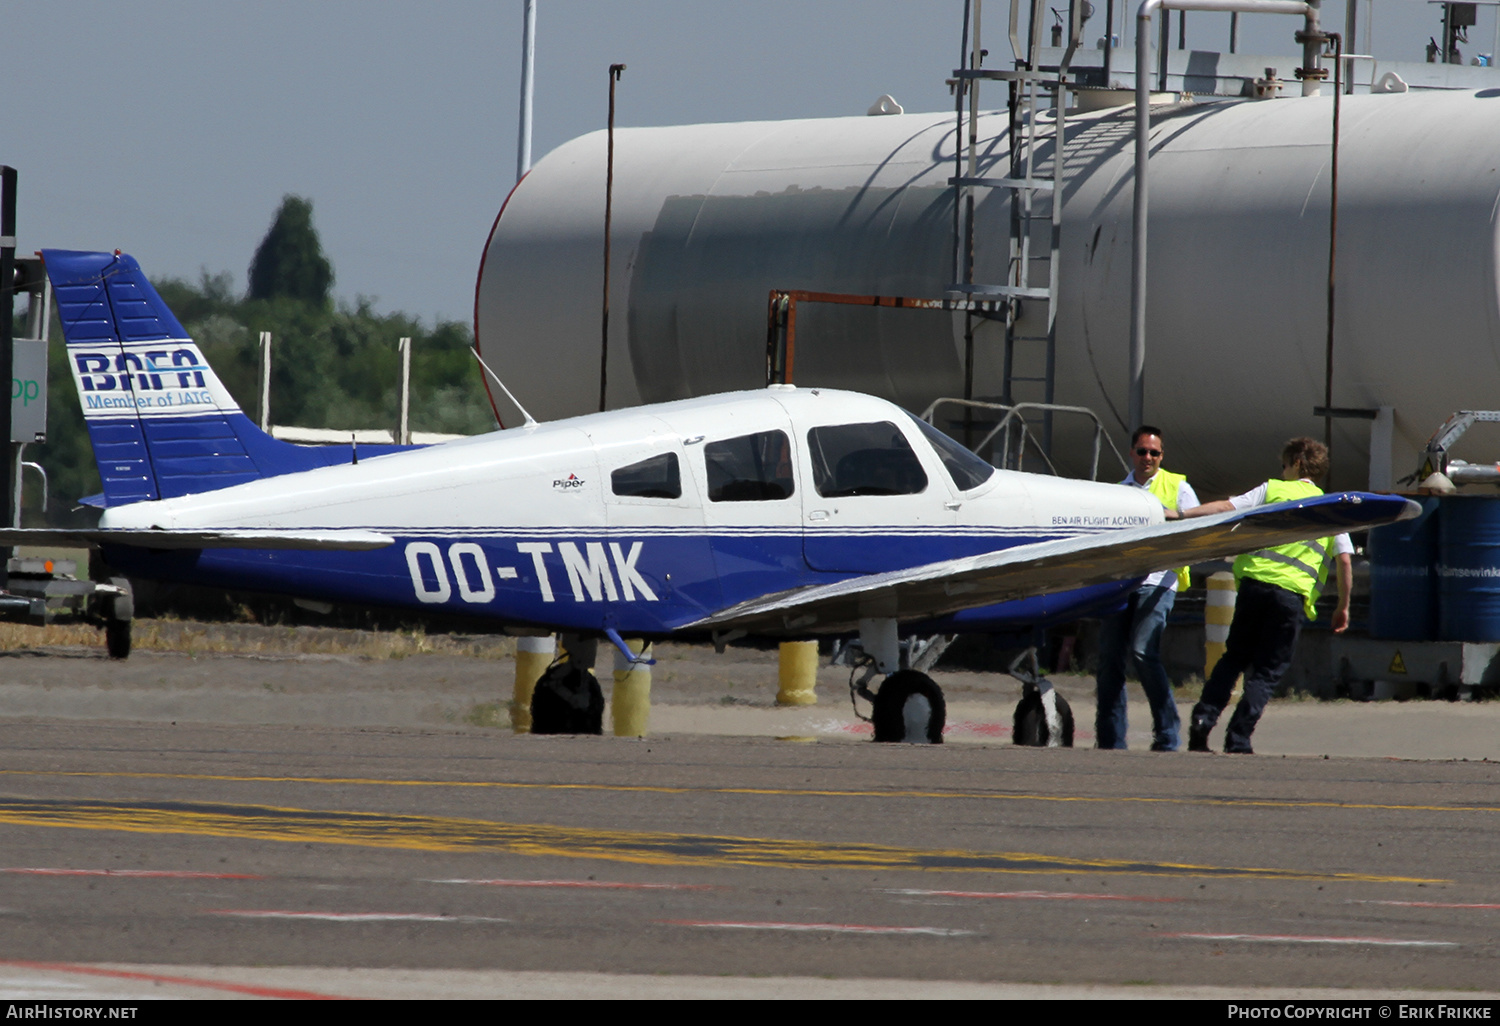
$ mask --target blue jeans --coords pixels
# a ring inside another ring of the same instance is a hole
[[[1153,750],[1172,751],[1178,749],[1180,722],[1170,683],[1160,657],[1162,634],[1175,600],[1175,591],[1165,582],[1156,586],[1142,586],[1131,593],[1126,609],[1102,621],[1097,679],[1096,746],[1105,749],[1126,749],[1127,699],[1125,680],[1128,657],[1133,662],[1151,708],[1153,724]]]

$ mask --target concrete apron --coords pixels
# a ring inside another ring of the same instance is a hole
[[[509,736],[508,667],[496,661],[489,672],[475,675],[459,672],[458,661],[408,659],[385,664],[313,658],[257,660],[267,676],[226,683],[224,671],[233,659],[192,660],[139,654],[122,664],[103,660],[36,657],[0,660],[0,716],[6,719],[91,720],[488,731]],[[1500,702],[1378,702],[1279,700],[1271,703],[1253,739],[1259,755],[1500,760]],[[652,702],[649,736],[700,735],[782,738],[792,742],[863,743],[870,737],[870,726],[854,716],[844,687],[820,680],[817,705],[777,706],[773,667],[762,691],[732,702],[672,700],[668,695]],[[1005,678],[990,678],[996,682],[981,700],[950,692],[945,743],[1009,745],[1012,712],[1020,690]],[[1061,686],[1077,718],[1076,745],[1080,750],[1093,747],[1092,680],[1076,676]],[[1142,758],[1183,757],[1150,754],[1149,708],[1137,684],[1129,684],[1130,746]],[[1192,704],[1184,701],[1178,708],[1185,724]]]

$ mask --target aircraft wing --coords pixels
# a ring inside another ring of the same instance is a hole
[[[860,618],[893,617],[902,622],[926,620],[972,608],[1144,575],[1169,568],[1224,557],[1304,539],[1364,529],[1418,516],[1420,505],[1397,496],[1342,492],[1205,517],[1011,547],[979,555],[772,594],[749,600],[688,625],[684,629],[743,629],[753,633],[834,633],[857,630]]]
[[[69,545],[114,544],[157,550],[225,548],[316,550],[369,550],[394,545],[395,538],[374,531],[343,529],[308,530],[243,529],[23,529],[0,529],[0,545]]]

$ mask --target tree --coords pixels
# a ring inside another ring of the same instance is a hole
[[[312,222],[312,204],[310,200],[288,194],[284,197],[273,223],[257,249],[249,269],[249,299],[289,298],[328,307],[334,275]]]

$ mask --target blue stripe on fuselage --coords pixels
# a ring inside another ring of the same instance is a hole
[[[859,575],[812,571],[803,562],[802,536],[756,530],[697,533],[619,528],[561,532],[545,528],[473,533],[457,528],[399,532],[386,528],[399,539],[389,548],[360,552],[220,549],[155,552],[124,546],[106,546],[106,561],[131,575],[174,582],[284,594],[327,601],[375,605],[580,630],[612,629],[657,637],[736,603],[799,587],[830,583]],[[1115,600],[1131,586],[1126,582],[966,611],[934,622],[935,629],[975,631],[1007,629],[1073,618]],[[1043,537],[913,534],[894,533],[860,539],[889,553],[893,569],[966,556],[1038,540]]]

